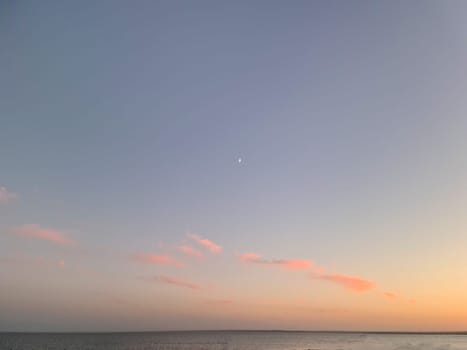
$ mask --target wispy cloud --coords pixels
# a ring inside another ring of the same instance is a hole
[[[383,292],[383,296],[384,296],[389,299],[396,299],[398,297],[397,294],[396,294],[392,292],[386,291],[387,292]]]
[[[0,186],[0,204],[7,204],[14,200],[18,197],[16,193],[10,192],[6,187],[2,186]]]
[[[263,259],[261,255],[254,253],[245,253],[240,256],[240,260],[251,263],[267,263],[267,260]]]
[[[274,265],[282,266],[283,267],[287,269],[293,270],[297,270],[310,269],[313,265],[312,261],[308,260],[300,260],[294,259],[290,260],[286,259],[274,259],[270,262]]]
[[[48,228],[44,228],[39,225],[30,224],[28,225],[24,225],[13,229],[13,233],[18,236],[36,239],[46,240],[57,244],[70,246],[78,243],[69,237],[64,233],[60,231]]]
[[[303,270],[312,268],[313,262],[309,260],[295,259],[274,259],[270,260],[264,259],[261,255],[254,253],[245,253],[240,256],[240,259],[245,262],[250,263],[268,265],[282,267],[286,269],[293,270]]]
[[[339,285],[349,290],[360,292],[364,292],[372,289],[377,285],[372,281],[368,280],[358,277],[339,274],[326,274],[318,275],[314,274],[312,277],[319,280],[328,281]]]
[[[171,265],[180,267],[185,265],[184,263],[177,260],[171,256],[169,255],[163,255],[151,254],[139,253],[131,256],[132,260],[135,261],[143,263],[155,264],[162,265]]]
[[[203,256],[202,252],[196,249],[189,245],[181,245],[177,247],[177,249],[178,251],[188,256],[193,257],[201,257]]]
[[[203,238],[193,234],[189,234],[188,237],[196,242],[200,245],[203,246],[209,250],[213,253],[219,253],[222,251],[222,247],[209,240],[205,238]]]
[[[191,283],[187,281],[163,275],[159,275],[154,278],[154,280],[164,283],[195,290],[197,290],[201,289],[201,286],[196,284]]]

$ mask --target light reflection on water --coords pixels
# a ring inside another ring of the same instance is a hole
[[[92,333],[58,334],[36,333],[0,333],[0,350],[129,350],[274,350],[420,350],[467,350],[467,335],[397,334],[332,333],[294,332],[226,332],[164,332],[142,333]]]

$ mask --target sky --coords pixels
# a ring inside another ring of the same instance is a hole
[[[467,330],[467,136],[467,45],[466,2],[460,1],[104,1],[1,1],[0,15],[0,331],[119,331],[210,329],[250,329],[452,331]]]

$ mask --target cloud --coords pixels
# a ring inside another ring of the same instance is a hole
[[[142,253],[138,254],[134,254],[131,259],[138,262],[145,263],[163,265],[171,265],[180,267],[186,265],[182,262],[178,261],[169,255],[165,255],[147,254]]]
[[[24,237],[45,240],[52,242],[57,244],[70,246],[78,243],[69,237],[65,233],[52,229],[44,228],[38,225],[28,224],[29,225],[24,225],[14,229],[13,232],[16,235]]]
[[[240,259],[245,262],[256,263],[267,263],[267,260],[263,259],[261,256],[261,255],[254,253],[245,253],[240,256]]]
[[[18,197],[17,194],[14,193],[9,191],[6,187],[0,186],[0,204],[7,204],[14,200]]]
[[[221,252],[223,248],[222,247],[207,239],[199,237],[199,236],[191,234],[190,234],[187,236],[199,244],[205,247],[213,253],[219,253]]]
[[[313,278],[325,281],[333,282],[349,290],[360,292],[364,292],[372,289],[377,285],[373,282],[359,277],[354,276],[350,276],[339,274],[323,274],[321,275],[313,275]]]
[[[264,259],[261,255],[254,253],[245,253],[240,256],[240,259],[245,262],[250,263],[260,264],[267,265],[282,267],[289,270],[300,270],[309,269],[313,267],[313,262],[309,260],[294,259],[288,260],[290,259],[274,259],[270,260]]]
[[[181,287],[197,290],[201,289],[201,286],[179,279],[168,276],[162,275],[159,276],[156,276],[154,279],[157,281]]]
[[[396,299],[398,297],[397,294],[396,294],[392,292],[386,291],[387,292],[383,292],[383,296],[384,296],[389,299]]]
[[[187,245],[181,245],[177,247],[177,250],[186,255],[192,257],[201,257],[204,255],[200,251],[196,249],[191,246]]]
[[[274,259],[271,263],[274,265],[278,265],[283,267],[287,269],[294,270],[310,269],[311,268],[313,264],[311,261],[307,260],[278,260]]]
[[[240,260],[247,263],[281,267],[288,270],[310,270],[312,278],[324,281],[332,282],[352,291],[359,292],[365,292],[375,288],[376,287],[376,283],[372,281],[359,277],[340,274],[332,274],[326,273],[326,270],[322,267],[314,267],[312,260],[294,259],[266,259],[257,253],[247,252],[239,256]],[[385,291],[384,295],[389,298],[397,298],[396,294]]]

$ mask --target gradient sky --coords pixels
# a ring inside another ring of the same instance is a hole
[[[3,1],[0,5],[0,330],[52,331],[206,329],[467,330],[467,116],[467,2],[458,1],[111,1]]]

